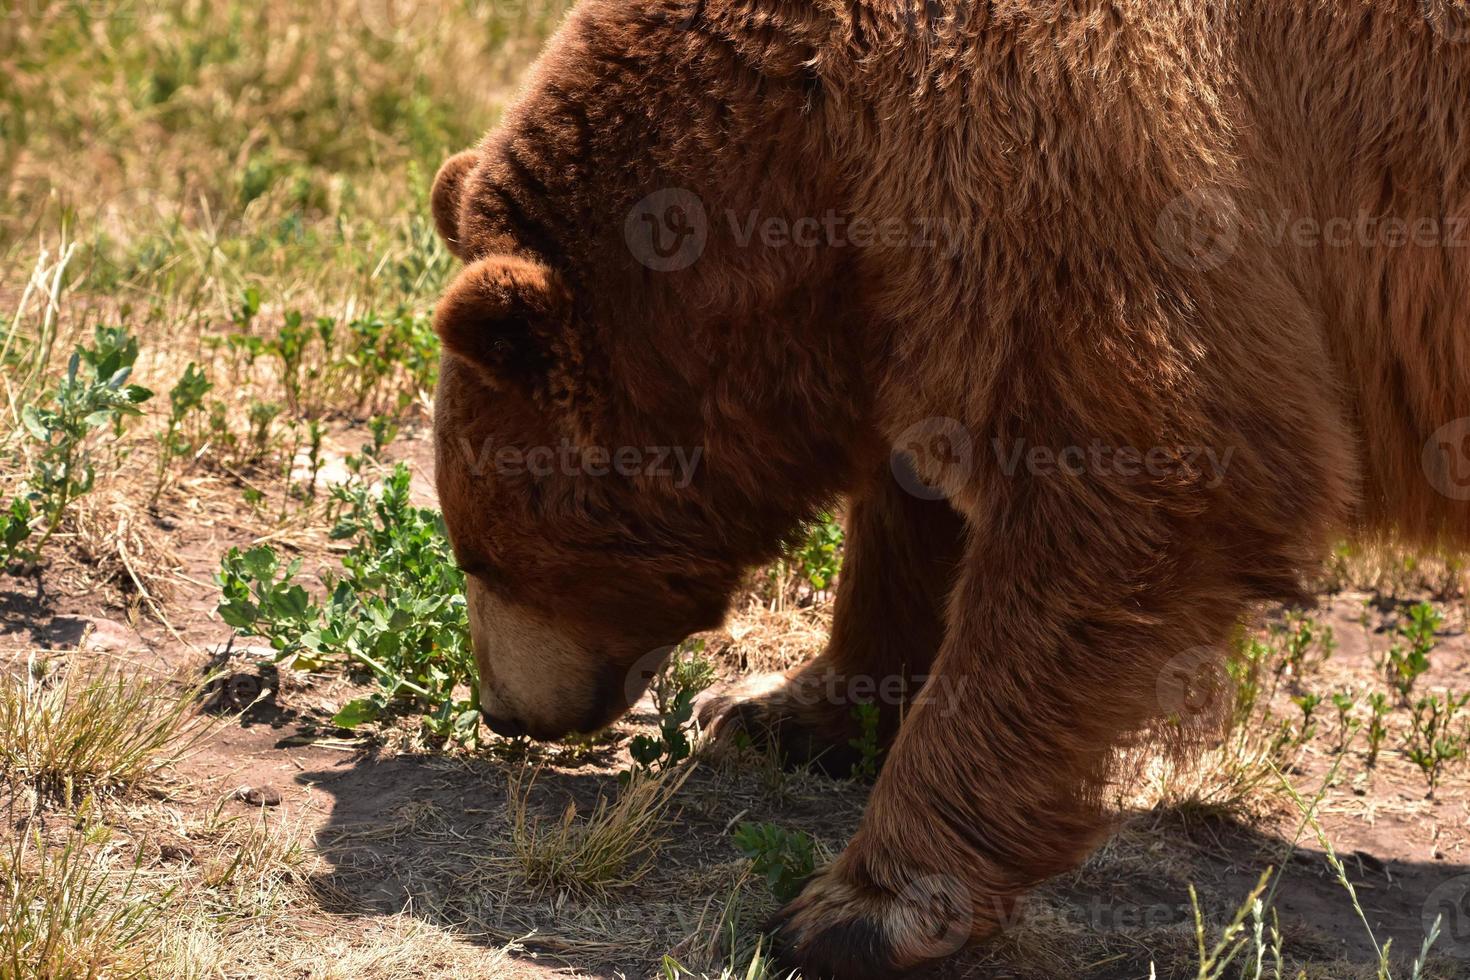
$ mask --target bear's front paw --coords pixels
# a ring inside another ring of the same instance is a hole
[[[773,956],[781,971],[797,970],[805,980],[884,980],[900,977],[926,963],[952,954],[986,931],[976,922],[969,887],[953,875],[917,873],[900,877],[897,891],[880,887],[846,854],[811,878],[802,893],[775,916],[767,928],[773,935]]]
[[[843,713],[840,705],[827,705],[815,692],[789,680],[779,688],[758,697],[742,698],[737,695],[720,695],[709,698],[699,708],[699,721],[714,742],[725,744],[745,743],[776,756],[787,767],[809,766],[835,778],[848,778],[863,759],[858,722]]]

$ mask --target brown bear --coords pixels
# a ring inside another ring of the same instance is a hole
[[[556,35],[498,130],[442,168],[431,201],[440,233],[466,265],[436,311],[446,355],[436,401],[437,478],[446,522],[465,571],[483,708],[493,730],[543,738],[605,726],[635,699],[660,650],[720,621],[743,574],[774,557],[804,519],[846,497],[848,550],[829,648],[783,689],[722,716],[763,725],[803,753],[847,742],[859,678],[892,740],[859,832],[774,921],[779,956],[809,977],[890,977],[1000,929],[1030,886],[1079,863],[1109,827],[1104,800],[1120,751],[1181,726],[1169,672],[1219,664],[1231,629],[1254,602],[1292,596],[1336,534],[1389,528],[1416,540],[1470,539],[1470,228],[1470,18],[1455,0],[849,0],[582,0]]]

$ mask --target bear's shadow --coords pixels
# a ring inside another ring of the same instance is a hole
[[[316,837],[326,867],[311,879],[324,910],[355,917],[409,913],[494,950],[534,932],[512,956],[567,965],[586,976],[649,976],[663,953],[731,896],[712,892],[707,868],[738,867],[741,857],[729,834],[735,820],[767,820],[809,830],[835,848],[856,825],[866,789],[813,776],[792,799],[749,807],[761,776],[744,767],[702,763],[679,793],[677,820],[646,879],[631,887],[580,903],[532,889],[519,877],[513,854],[508,770],[505,761],[404,755],[380,760],[362,759],[297,778],[334,798],[329,820]],[[920,975],[937,978],[983,977],[1046,978],[1061,975],[1111,980],[1173,976],[1194,963],[1194,929],[1189,886],[1196,885],[1207,922],[1220,925],[1234,912],[1267,865],[1281,865],[1288,843],[1226,817],[1186,821],[1170,813],[1135,814],[1128,832],[1082,869],[1039,890],[1016,930]],[[1377,954],[1352,904],[1319,850],[1300,848],[1287,861],[1275,898],[1289,956],[1324,963],[1372,964]],[[1407,962],[1419,951],[1434,891],[1470,872],[1464,864],[1384,862],[1362,853],[1342,856],[1378,943],[1393,939],[1394,960]],[[584,816],[617,790],[617,779],[601,762],[573,770],[543,767],[523,792],[530,820],[554,823],[572,802]],[[1470,915],[1445,906],[1440,955],[1470,953]],[[749,946],[769,908],[746,909],[739,925]]]

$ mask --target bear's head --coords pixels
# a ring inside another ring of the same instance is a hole
[[[719,625],[740,572],[739,564],[710,540],[697,487],[702,446],[605,445],[581,424],[576,399],[582,396],[575,305],[557,274],[536,260],[491,253],[468,264],[438,306],[435,322],[445,349],[436,401],[436,479],[444,517],[465,581],[483,716],[499,734],[554,738],[571,731],[592,732],[611,722],[639,697],[673,645],[691,633]]]
[[[784,130],[765,112],[750,116],[751,131],[727,141],[752,159],[768,160],[779,146],[786,175],[699,158],[676,134],[689,100],[661,88],[672,73],[650,59],[642,96],[608,85],[587,66],[587,50],[619,32],[579,25],[594,12],[613,23],[636,16],[635,7],[583,4],[515,107],[477,149],[454,156],[441,168],[430,199],[438,232],[464,266],[435,309],[444,354],[435,403],[436,481],[449,538],[464,570],[483,714],[493,731],[547,738],[604,727],[639,698],[673,646],[692,633],[718,626],[744,574],[775,557],[803,521],[845,489],[858,469],[871,393],[860,380],[869,352],[855,323],[853,278],[838,273],[844,250],[769,247],[740,233],[750,214],[823,215],[830,171],[804,163],[797,150],[813,142],[800,109],[810,95],[796,76],[785,93]],[[659,197],[671,189],[708,207],[707,238],[696,261],[670,271],[633,246],[650,222],[677,210]],[[648,58],[681,57],[678,45],[649,45]],[[716,70],[728,71],[721,49],[710,50]],[[662,98],[665,110],[627,111]]]

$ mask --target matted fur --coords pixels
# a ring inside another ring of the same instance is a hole
[[[962,881],[969,936],[992,933],[1028,887],[1079,862],[1108,828],[1101,798],[1114,748],[1160,721],[1159,673],[1189,651],[1218,649],[1250,601],[1292,593],[1334,535],[1354,526],[1462,543],[1470,538],[1470,505],[1439,483],[1430,439],[1470,413],[1470,252],[1452,239],[1470,211],[1470,23],[1462,6],[1431,0],[1065,0],[797,2],[793,0],[583,0],[554,39],[501,128],[446,166],[433,198],[437,226],[469,267],[439,312],[447,354],[436,415],[441,499],[457,552],[485,585],[580,649],[605,688],[568,709],[536,705],[541,729],[600,723],[638,690],[621,676],[652,651],[718,619],[742,571],[773,556],[800,521],[841,493],[852,498],[848,557],[830,648],[783,692],[743,712],[842,745],[851,706],[801,696],[802,685],[825,674],[930,675],[926,687],[963,695],[917,701],[903,715],[861,828],[842,856],[778,919],[783,955],[808,976],[891,976],[931,954],[902,934],[915,881]],[[478,447],[555,445],[563,438],[580,446],[699,447],[702,463],[686,486],[649,474],[473,472]],[[630,249],[629,210],[669,188],[700,201],[708,241],[691,265],[657,272]],[[939,235],[936,247],[905,240],[801,246],[739,233],[751,215],[793,223],[830,214]],[[1156,449],[1160,467],[1069,471],[1027,465],[1024,450],[1095,446]],[[1435,242],[1312,241],[1297,232],[1367,215],[1438,223]],[[890,463],[920,435],[913,464],[948,500],[919,499]],[[1204,243],[1170,233],[1179,220],[1210,223],[1219,234]],[[1202,447],[1225,465],[1198,466]]]

